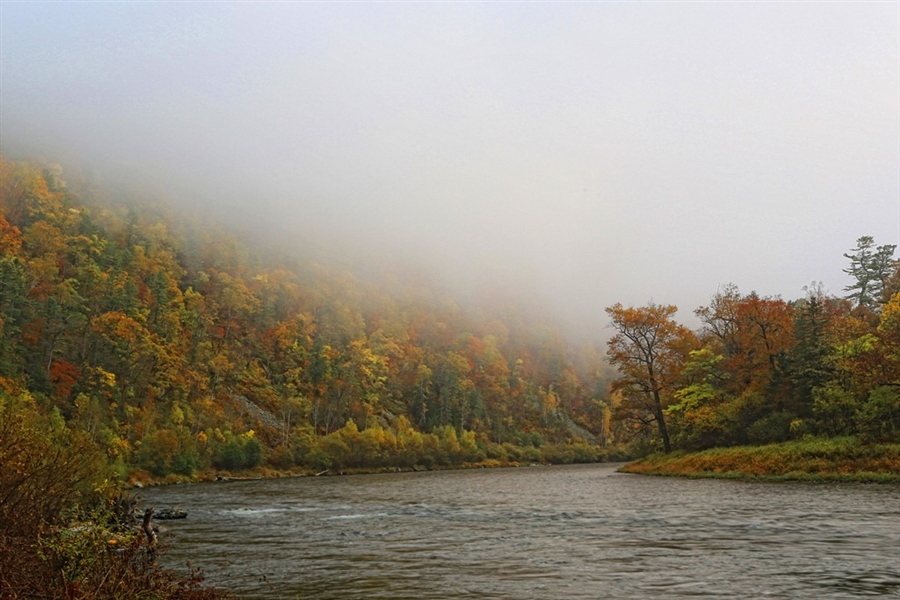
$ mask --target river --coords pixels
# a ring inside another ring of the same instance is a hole
[[[307,599],[428,599],[473,598],[521,599],[672,598],[850,598],[868,596],[900,597],[900,485],[768,483],[647,477],[615,473],[615,465],[580,465],[241,481],[170,486],[141,490],[142,505],[187,510],[187,520],[163,522],[164,564],[178,570],[188,562],[204,571],[209,583],[231,589],[242,598]]]

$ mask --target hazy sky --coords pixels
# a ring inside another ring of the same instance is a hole
[[[572,326],[589,332],[606,324],[603,308],[611,304],[675,303],[683,322],[724,283],[793,300],[814,279],[838,295],[847,283],[843,256],[863,234],[881,243],[900,243],[900,2],[879,3],[289,3],[18,3],[0,2],[0,142],[5,152],[81,161],[100,172],[112,166],[138,167],[198,199],[263,219],[290,236],[322,236],[342,253],[414,264],[461,288],[488,286],[543,300]]]

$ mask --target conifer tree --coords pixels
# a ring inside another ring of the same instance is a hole
[[[843,271],[853,277],[855,281],[843,290],[852,292],[845,297],[858,305],[874,310],[878,309],[882,291],[893,270],[894,264],[893,255],[897,246],[889,244],[876,247],[873,236],[862,236],[857,241],[857,247],[850,253],[845,253],[844,257],[851,261],[851,266]]]

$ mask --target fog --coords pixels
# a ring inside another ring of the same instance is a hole
[[[9,157],[40,156],[101,174],[141,174],[180,201],[199,203],[270,236],[325,250],[338,260],[364,267],[382,263],[423,272],[464,296],[505,295],[549,310],[568,330],[582,336],[604,336],[605,307],[614,304],[674,303],[683,322],[694,324],[691,314],[725,283],[793,300],[814,280],[839,296],[848,283],[843,255],[865,234],[882,244],[900,242],[900,3],[878,3],[21,3],[0,3],[0,146]]]

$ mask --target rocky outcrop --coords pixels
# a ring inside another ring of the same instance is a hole
[[[153,517],[158,520],[164,520],[183,519],[187,517],[187,512],[175,509],[160,509],[154,513]]]
[[[265,410],[258,405],[242,395],[231,392],[228,395],[229,399],[239,406],[254,419],[266,426],[278,430],[282,428],[282,423],[277,417],[270,412]]]

